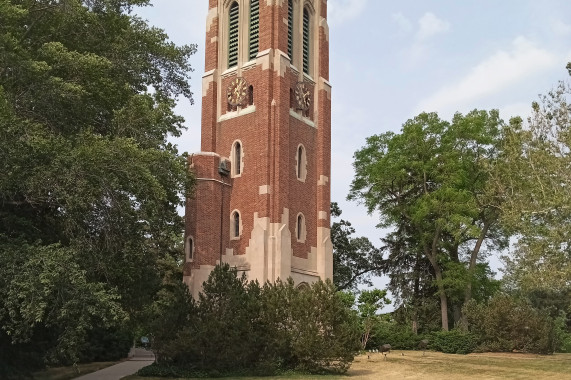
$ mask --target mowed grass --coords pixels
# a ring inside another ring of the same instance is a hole
[[[82,364],[78,364],[79,374],[77,373],[76,369],[71,366],[63,367],[59,367],[49,368],[43,371],[33,373],[33,380],[67,380],[100,370],[116,364],[120,362],[116,361],[113,362],[98,362]]]
[[[496,353],[461,355],[453,355],[434,352],[428,352],[423,356],[422,352],[412,351],[392,351],[385,360],[381,354],[362,355],[357,357],[346,375],[338,376],[291,376],[271,377],[271,379],[286,379],[357,380],[396,380],[407,379],[440,380],[470,379],[497,380],[527,379],[542,380],[571,380],[571,354],[539,355],[526,354]],[[155,378],[130,376],[124,379],[135,380],[158,380],[163,378]],[[250,377],[244,377],[240,380],[259,380],[262,378]]]

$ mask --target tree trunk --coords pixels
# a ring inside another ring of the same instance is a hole
[[[465,291],[464,305],[471,300],[472,296],[472,283],[477,262],[478,255],[481,248],[483,242],[486,236],[490,226],[490,222],[485,222],[480,235],[472,252],[471,253],[470,261],[468,269],[468,280]],[[462,315],[461,323],[460,324],[463,329],[468,330],[467,321],[464,315]]]
[[[460,325],[462,322],[463,317],[461,312],[462,306],[461,301],[460,301],[453,303],[452,308],[453,320],[454,326]]]
[[[441,311],[442,329],[444,331],[449,331],[448,322],[448,310],[447,299],[443,284],[443,279],[441,269],[437,260],[438,246],[438,242],[440,238],[440,228],[438,227],[435,232],[432,242],[431,247],[428,247],[425,243],[424,249],[425,253],[434,269],[440,298]]]
[[[440,268],[436,264],[435,268],[437,284],[438,284],[438,289],[440,297],[441,312],[442,326],[442,331],[449,331],[448,320],[448,312],[447,299],[442,282],[442,274]]]

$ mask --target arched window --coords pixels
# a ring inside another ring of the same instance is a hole
[[[310,18],[309,11],[304,7],[303,14],[303,72],[309,75],[310,69]]]
[[[250,14],[249,47],[249,60],[255,59],[258,53],[259,49],[259,0],[250,0]]]
[[[297,241],[300,242],[305,242],[306,232],[305,219],[303,214],[299,213],[297,217],[296,228],[296,233]]]
[[[232,170],[232,176],[239,176],[241,175],[243,163],[242,164],[243,158],[243,148],[240,141],[239,142],[238,140],[233,143],[231,152]]]
[[[239,7],[237,2],[233,2],[230,7],[229,16],[229,27],[228,50],[228,67],[230,68],[236,66],[238,61],[239,39]]]
[[[297,177],[298,179],[301,178],[302,174],[302,165],[303,151],[303,147],[300,145],[298,148],[297,167]]]
[[[254,89],[252,85],[250,85],[248,89],[248,105],[253,105],[254,103]]]
[[[297,149],[296,156],[296,178],[304,183],[307,175],[307,158],[306,151],[303,145],[301,144],[300,144]]]
[[[185,248],[185,252],[187,260],[188,261],[193,261],[194,245],[194,244],[193,240],[191,236],[188,236],[186,240]]]
[[[234,211],[232,215],[231,232],[232,239],[233,238],[239,238],[240,236],[240,215],[238,211]]]
[[[288,54],[290,58],[290,59],[293,63],[293,35],[294,19],[293,0],[288,0]]]

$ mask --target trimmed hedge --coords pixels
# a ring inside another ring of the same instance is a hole
[[[445,353],[456,354],[468,354],[474,351],[478,344],[478,340],[476,336],[470,333],[465,332],[458,329],[454,329],[450,331],[442,331],[433,333],[431,339],[429,339],[429,348]]]

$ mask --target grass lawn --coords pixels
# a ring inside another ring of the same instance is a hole
[[[300,379],[343,380],[355,379],[362,380],[392,380],[411,379],[434,380],[476,379],[495,380],[529,379],[540,380],[571,380],[571,354],[558,354],[545,356],[528,354],[493,353],[462,355],[453,355],[427,351],[424,357],[421,352],[413,351],[392,351],[384,361],[382,354],[372,354],[369,359],[364,355],[357,357],[346,375],[340,376],[298,376],[276,377],[282,379]],[[157,378],[130,376],[124,379],[135,380],[159,380],[164,378]],[[254,377],[245,377],[240,380],[261,380]]]
[[[67,380],[93,372],[111,366],[120,362],[121,361],[115,361],[113,362],[96,362],[92,363],[78,364],[79,373],[78,375],[76,371],[72,366],[62,367],[56,367],[33,373],[33,380]]]

